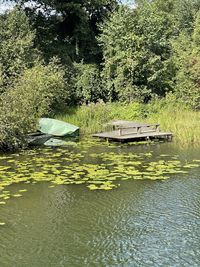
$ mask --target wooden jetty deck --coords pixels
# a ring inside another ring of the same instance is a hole
[[[126,121],[118,120],[119,121],[114,121],[108,124],[108,125],[112,127],[111,131],[104,132],[95,134],[93,134],[93,137],[96,137],[108,140],[118,141],[121,142],[140,141],[154,139],[164,139],[171,140],[173,135],[172,133],[168,132],[161,132],[160,130],[160,126],[157,122],[156,124],[138,123],[130,121]]]

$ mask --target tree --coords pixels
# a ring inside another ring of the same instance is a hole
[[[0,36],[0,92],[4,90],[12,84],[15,78],[17,78],[25,68],[32,66],[33,62],[36,57],[36,51],[33,47],[33,45],[35,34],[29,25],[29,21],[27,17],[24,12],[16,8],[12,11],[3,15],[0,15],[0,29],[1,27]]]
[[[90,64],[76,63],[75,66],[77,73],[76,79],[75,82],[75,86],[76,96],[79,103],[84,103],[86,104],[91,103],[95,103],[101,100],[105,101],[107,99],[106,92],[103,90],[101,81],[100,72],[99,66],[95,64]]]
[[[195,109],[200,109],[200,47],[200,12],[197,13],[196,19],[194,23],[194,29],[191,35],[186,32],[181,34],[178,39],[174,43],[174,60],[177,68],[175,92],[178,98],[189,105]]]
[[[154,4],[157,8],[159,11],[163,11],[166,12],[174,17],[176,26],[179,33],[183,30],[188,32],[191,33],[193,29],[193,24],[195,20],[196,15],[200,8],[200,1],[198,0],[136,0],[136,4],[140,7],[147,4],[151,5]]]
[[[92,63],[101,60],[101,52],[97,44],[96,37],[99,33],[98,26],[108,15],[117,5],[117,0],[69,0],[65,1],[59,0],[37,0],[33,1],[27,0],[16,0],[21,6],[31,20],[31,22],[36,30],[36,43],[39,48],[47,59],[55,55],[61,58],[62,62],[66,63],[70,60],[79,62],[83,59],[87,63]]]
[[[173,87],[173,81],[174,71],[171,59],[171,46],[170,39],[174,32],[172,16],[164,11],[159,11],[155,4],[148,4],[133,10],[123,7],[112,15],[110,19],[102,26],[102,33],[99,39],[103,51],[104,61],[103,75],[105,86],[108,90],[110,95],[110,99],[117,99],[129,101],[136,100],[140,100],[145,101],[149,100],[152,94],[162,96]]]

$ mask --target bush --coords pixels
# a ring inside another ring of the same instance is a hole
[[[0,149],[5,150],[13,150],[26,145],[25,135],[29,132],[36,130],[37,122],[38,118],[46,114],[51,110],[51,106],[61,101],[65,95],[64,71],[57,65],[55,61],[52,61],[49,65],[45,66],[40,63],[30,69],[25,70],[13,87],[5,91],[0,97]]]

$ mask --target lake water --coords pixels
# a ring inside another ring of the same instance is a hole
[[[177,266],[200,267],[200,157],[199,148],[181,148],[172,143],[160,143],[149,145],[109,145],[105,142],[82,141],[77,145],[61,149],[41,149],[26,151],[13,155],[0,156],[1,174],[1,182],[0,186],[4,187],[1,201],[7,203],[0,205],[0,221],[6,224],[0,226],[0,267],[18,267],[49,267],[64,266],[68,267],[97,266],[125,266],[138,267]],[[103,175],[107,183],[103,190],[92,190],[91,184],[99,188],[103,182]],[[117,187],[109,190],[111,181]],[[78,176],[71,178],[77,167]],[[156,176],[150,176],[146,173],[156,173]],[[175,170],[173,174],[172,164]],[[74,180],[78,184],[72,184]],[[163,174],[159,173],[160,168]],[[20,178],[24,182],[19,182]]]

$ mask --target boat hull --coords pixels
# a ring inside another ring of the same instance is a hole
[[[39,123],[38,130],[43,133],[46,134],[50,134],[53,136],[62,137],[73,136],[77,136],[79,133],[79,127],[76,126],[65,122],[49,118],[41,118],[40,120],[39,118]]]
[[[52,136],[53,135],[45,134],[38,133],[34,133],[32,134],[28,134],[27,137],[27,141],[29,146],[37,146],[44,145],[46,141],[47,142]]]

